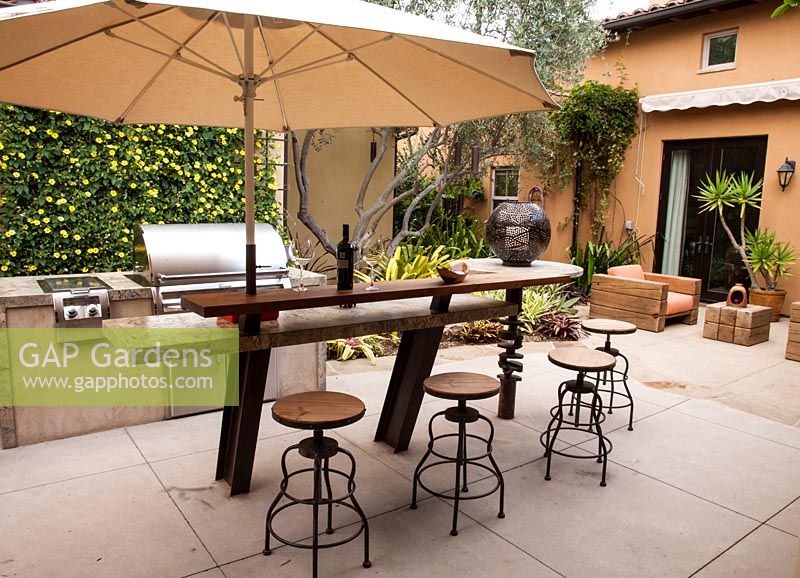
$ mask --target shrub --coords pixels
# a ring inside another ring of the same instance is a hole
[[[94,119],[0,104],[0,232],[4,241],[0,249],[0,275],[51,274],[131,269],[133,262],[132,225],[139,223],[242,222],[244,211],[243,138],[241,130],[190,126],[142,125],[118,126]],[[273,172],[268,166],[256,174],[257,221],[277,223],[280,209],[275,205]],[[267,144],[261,139],[257,139],[262,157]]]
[[[640,262],[643,247],[653,243],[655,236],[643,237],[633,234],[614,249],[613,242],[605,240],[605,231],[601,228],[597,241],[589,241],[582,250],[579,246],[570,250],[570,262],[583,268],[583,274],[573,282],[584,295],[590,294],[593,276],[598,273],[603,274],[607,272],[609,268],[621,265],[635,264]]]
[[[344,361],[357,358],[366,358],[374,363],[376,358],[384,354],[387,342],[392,343],[396,342],[396,337],[394,333],[387,336],[373,334],[359,337],[331,340],[327,341],[326,345],[327,353],[327,359],[332,360]]]

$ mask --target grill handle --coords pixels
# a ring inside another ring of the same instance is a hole
[[[220,277],[243,278],[245,275],[245,271],[240,271],[236,272],[225,272],[201,273],[174,275],[158,274],[157,278],[160,283],[172,281],[202,279],[207,279],[210,277],[216,278]],[[289,273],[287,268],[276,268],[265,266],[258,266],[257,276],[284,276]]]

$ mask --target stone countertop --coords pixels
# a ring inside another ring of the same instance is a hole
[[[317,342],[338,338],[421,329],[483,319],[498,318],[513,314],[517,311],[517,306],[504,301],[464,294],[454,296],[447,312],[430,311],[430,298],[425,297],[359,304],[356,308],[344,309],[335,306],[283,311],[277,320],[262,322],[259,336],[240,336],[240,350],[247,351]],[[236,328],[237,326],[222,318],[206,318],[190,312],[167,315],[105,320],[102,327],[109,329],[187,329],[208,330],[218,328]]]
[[[107,272],[91,273],[77,273],[69,275],[52,275],[5,277],[0,277],[0,308],[47,306],[53,305],[51,294],[44,292],[36,281],[51,277],[61,278],[79,276],[94,276],[110,286],[110,300],[119,301],[143,299],[152,299],[151,288],[142,286],[127,277],[132,272]],[[304,281],[310,285],[321,285],[326,283],[326,276],[311,272],[304,272]],[[297,285],[299,278],[299,270],[290,267],[289,274],[293,286]]]

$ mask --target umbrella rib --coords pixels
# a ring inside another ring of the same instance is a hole
[[[247,73],[244,61],[237,45],[228,19],[227,13],[221,12],[222,17],[228,33],[230,40],[236,56],[240,64],[242,71],[242,76],[244,79],[247,75]]]
[[[14,62],[6,65],[0,68],[0,72],[40,57],[85,40],[93,36],[111,31],[116,28],[130,24],[134,21],[133,19],[122,22],[96,30],[47,49]],[[160,15],[173,9],[175,7],[169,7],[140,18],[150,18]]]
[[[276,94],[283,124],[284,132],[288,132],[289,128],[288,120],[282,95],[277,78],[274,82]],[[270,62],[270,66],[268,69],[274,69],[273,66],[272,55],[261,20],[261,16],[257,18],[260,35],[268,58]]]
[[[110,37],[127,43],[131,45],[154,53],[165,57],[170,58],[194,67],[209,73],[234,82],[238,82],[238,77],[232,74],[228,75],[212,68],[185,58],[181,55],[173,56],[173,54],[167,53],[152,47],[123,37],[110,32],[105,33]]]
[[[146,93],[161,76],[170,64],[175,60],[180,58],[180,52],[183,47],[190,42],[216,18],[217,14],[213,14],[209,18],[188,37],[174,52],[147,83],[126,108],[115,122],[119,123],[123,123],[130,112],[136,106]],[[216,74],[216,71],[212,71]]]
[[[259,85],[265,82],[272,81],[277,78],[282,78],[333,64],[345,62],[356,52],[363,49],[391,39],[391,35],[381,39],[369,42],[350,50],[341,50],[337,53],[326,56],[320,58],[303,64],[280,73],[276,72],[270,76],[259,78]],[[265,72],[274,69],[274,65],[266,68]],[[332,60],[344,56],[345,58],[341,60]]]
[[[551,106],[551,103],[528,91],[512,84],[476,67],[452,57],[439,51],[424,45],[403,35],[398,35],[399,38],[411,44],[472,71],[491,80],[535,99],[548,106]]]
[[[361,59],[357,55],[353,54],[353,59],[360,64],[386,85],[400,96],[431,121],[434,126],[442,126],[436,120],[421,107],[401,91],[393,84]],[[336,46],[341,50],[345,51],[346,49],[319,29],[317,29],[317,33]]]
[[[180,42],[176,40],[164,32],[144,21],[140,18],[128,12],[115,4],[111,4],[114,8],[133,19],[146,28],[169,41],[179,46]],[[222,72],[228,77],[236,77],[236,75],[195,50],[187,46],[185,49],[196,57]]]
[[[318,26],[309,25],[312,29],[307,35],[298,40],[295,44],[288,48],[286,52],[270,63],[265,69],[260,72],[258,76],[261,76],[280,62],[302,44],[316,32],[317,32]],[[261,27],[261,22],[259,17],[259,24]],[[263,33],[263,27],[262,29],[262,35]]]

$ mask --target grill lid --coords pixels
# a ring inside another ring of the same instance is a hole
[[[245,227],[244,223],[205,224],[136,225],[134,236],[135,268],[154,285],[181,285],[189,283],[221,282],[245,278]],[[258,267],[258,277],[286,276],[287,257],[281,237],[270,224],[257,224],[255,232],[256,252]]]

